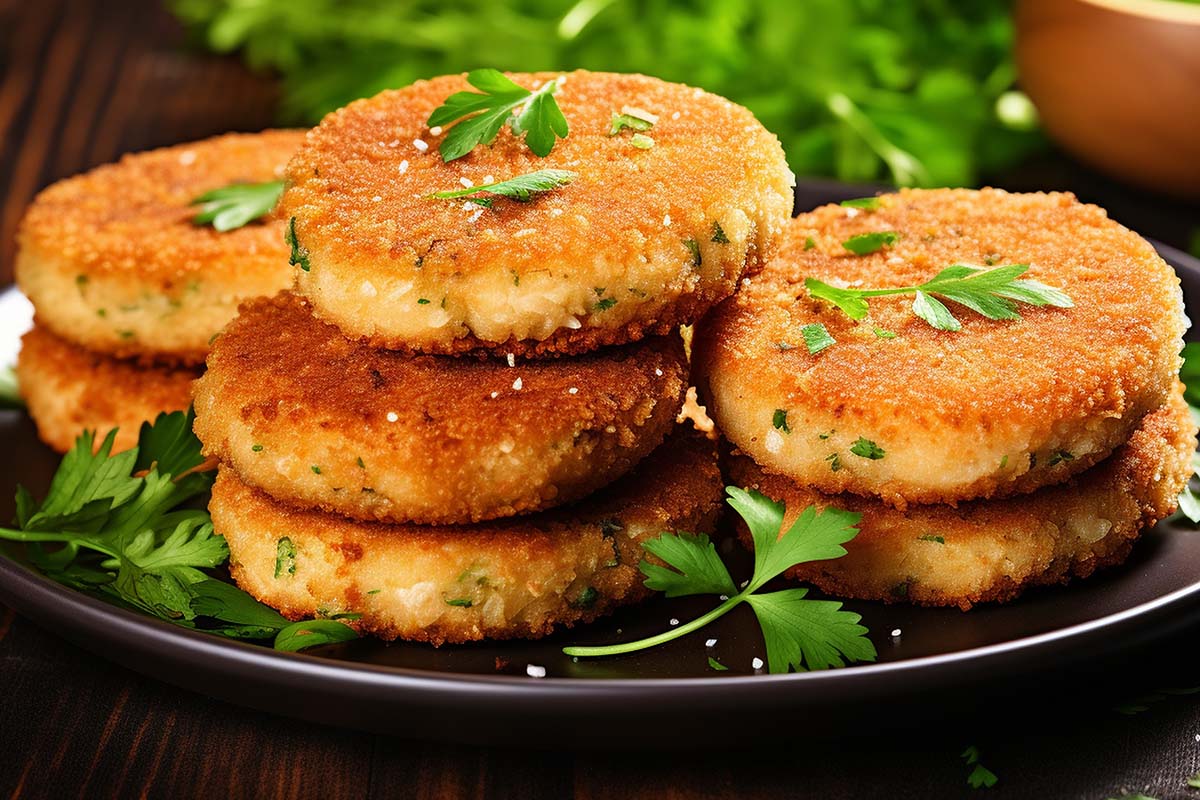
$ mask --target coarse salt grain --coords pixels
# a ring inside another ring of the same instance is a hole
[[[485,211],[485,207],[479,207],[468,219],[469,222],[473,223],[477,222]]]
[[[398,421],[398,414],[395,412],[388,412],[386,416],[388,422],[394,422]]]
[[[399,165],[398,169],[401,174],[405,173],[409,166],[409,162],[405,158]]]
[[[434,126],[430,128],[430,133],[433,135],[439,135],[443,132],[443,128],[440,126]]]
[[[377,195],[372,198],[373,202],[379,202],[382,200],[382,196],[378,195]]]
[[[711,648],[715,646],[717,642],[717,638],[711,638],[706,640],[705,645],[706,647]]]
[[[194,163],[197,157],[195,151],[188,150],[181,153],[179,157],[179,163],[186,166]]]
[[[672,618],[668,621],[671,626],[675,626],[679,625],[680,622],[678,618]]]
[[[506,354],[506,360],[509,367],[515,367],[515,354],[510,352]]]
[[[394,139],[386,145],[391,148],[398,147],[400,143],[400,139]]]
[[[418,138],[419,139],[414,139],[413,144],[418,151],[423,153],[427,151],[429,146],[426,142]]]
[[[891,631],[891,638],[899,638],[902,632],[900,628],[896,628]]]
[[[756,670],[760,669],[765,665],[761,658],[755,657],[752,661],[752,667]]]
[[[660,369],[656,367],[655,372],[656,377],[662,377],[664,372]]]
[[[679,111],[675,111],[671,116],[672,121],[673,120],[677,120],[680,118],[681,114]]]
[[[512,383],[512,388],[515,390],[521,390],[523,386],[523,379],[519,377]]]
[[[527,664],[526,670],[527,676],[534,678],[544,678],[546,675],[546,668],[543,666]]]
[[[775,454],[780,452],[785,444],[782,436],[777,430],[769,430],[765,438],[764,444],[768,452]]]
[[[844,210],[847,217],[852,218],[856,217],[860,212],[859,208],[849,207],[845,207]]]
[[[495,182],[494,176],[489,174],[489,175],[484,176],[483,180],[484,184],[491,184]]]
[[[464,176],[459,179],[460,184],[465,188],[473,188],[473,182],[468,178]]]
[[[490,395],[491,398],[494,399],[498,397],[499,393],[495,391],[492,391]]]
[[[577,387],[572,387],[568,389],[568,393],[574,395],[578,393],[578,391]]]
[[[551,215],[556,217],[561,215],[563,212],[561,208],[552,208],[550,211]]]
[[[671,225],[671,218],[669,214],[664,215],[663,223],[664,227]]]

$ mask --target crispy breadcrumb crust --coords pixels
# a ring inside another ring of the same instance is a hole
[[[66,339],[110,355],[185,364],[202,364],[211,337],[233,316],[241,299],[273,294],[293,283],[282,221],[276,216],[224,233],[191,222],[199,210],[189,202],[202,193],[231,184],[279,180],[287,160],[304,139],[301,131],[280,130],[251,134],[229,134],[197,142],[124,156],[120,161],[53,184],[38,195],[20,224],[15,270],[18,284],[36,307],[42,324]]]
[[[1175,511],[1178,496],[1192,473],[1191,460],[1196,447],[1196,430],[1180,388],[1167,405],[1145,417],[1129,439],[1106,460],[1062,484],[1017,497],[960,503],[957,508],[939,505],[911,506],[904,512],[852,494],[825,495],[768,472],[743,455],[732,456],[726,467],[732,483],[756,489],[787,505],[786,525],[807,505],[830,506],[862,514],[857,537],[846,544],[847,555],[839,559],[809,563],[790,570],[788,576],[812,584],[835,596],[933,606],[957,606],[966,611],[977,603],[1011,601],[1028,586],[1064,584],[1073,578],[1086,578],[1096,570],[1123,563],[1141,533]],[[751,544],[748,531],[741,529],[743,544]]]
[[[213,347],[206,375],[196,384],[196,431],[209,455],[217,456],[248,483],[292,504],[340,513],[360,519],[398,522],[463,523],[527,513],[579,499],[620,477],[658,446],[672,429],[688,384],[688,366],[678,333],[569,359],[505,361],[410,355],[376,349],[341,335],[337,328],[314,318],[304,299],[285,293],[249,302]]]
[[[196,368],[149,366],[89,351],[57,336],[42,325],[38,324],[24,335],[16,369],[21,394],[43,442],[59,452],[69,451],[82,430],[97,430],[97,447],[111,428],[119,428],[112,452],[128,449],[137,444],[141,422],[152,421],[159,413],[186,409],[191,403],[191,386],[200,371]]]
[[[907,503],[940,503],[1017,494],[1062,481],[1096,463],[1127,439],[1144,415],[1164,404],[1176,380],[1184,322],[1178,277],[1145,240],[1109,219],[1103,209],[1079,203],[1070,195],[939,189],[906,191],[881,197],[878,212],[828,205],[794,219],[783,238],[778,255],[736,295],[698,325],[695,343],[696,380],[711,415],[728,438],[766,468],[828,493],[849,491],[903,507]],[[1026,277],[1063,289],[1074,301],[1073,309],[1020,307],[1021,320],[993,321],[950,302],[963,327],[959,333],[936,330],[911,313],[912,297],[872,297],[870,319],[857,324],[834,306],[810,297],[802,284],[807,276],[842,285],[877,287],[918,285],[951,264],[997,265],[1030,263]],[[871,231],[896,231],[900,241],[871,255],[857,257],[841,246],[850,236]],[[806,348],[799,330],[811,323],[822,323],[837,342],[814,356]],[[885,454],[875,461],[850,452],[860,437],[875,443]],[[775,426],[776,413],[785,413],[787,430]],[[879,338],[874,328],[896,333],[895,338]]]
[[[639,601],[650,595],[638,567],[642,541],[670,530],[712,532],[721,508],[722,484],[714,444],[697,435],[679,432],[658,449],[630,475],[577,505],[503,521],[460,526],[391,525],[359,522],[320,512],[294,509],[241,482],[233,471],[222,467],[209,504],[216,531],[229,542],[231,572],[240,587],[291,619],[313,617],[319,610],[362,614],[351,626],[384,639],[410,639],[440,644],[492,639],[541,637],[560,627],[589,622],[619,606]]]
[[[312,269],[299,275],[298,289],[310,299],[318,316],[381,347],[453,354],[481,350],[532,355],[576,354],[669,331],[696,318],[733,291],[743,275],[759,266],[791,212],[793,179],[778,141],[745,108],[697,89],[644,76],[579,71],[567,73],[556,98],[570,126],[570,134],[541,159],[505,127],[491,146],[480,146],[461,159],[444,164],[437,148],[453,126],[435,134],[425,124],[430,113],[456,91],[473,90],[462,75],[444,76],[355,102],[323,119],[288,167],[289,187],[282,202]],[[499,197],[491,210],[459,201],[429,199],[430,193],[499,181],[550,167],[577,173],[574,182],[521,203]],[[658,116],[649,150],[633,147],[629,131],[610,137],[611,118],[628,105]],[[558,77],[558,73],[512,74],[514,81],[529,88]]]

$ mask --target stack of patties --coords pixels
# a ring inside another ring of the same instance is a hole
[[[44,442],[63,453],[70,448],[81,431],[118,429],[114,450],[135,446],[140,424],[161,412],[186,409],[191,401],[191,383],[200,373],[212,337],[235,315],[240,301],[258,295],[272,295],[292,284],[281,220],[270,219],[223,232],[195,222],[197,196],[230,185],[277,181],[304,134],[296,131],[270,131],[257,134],[232,134],[194,143],[126,156],[121,161],[54,184],[40,193],[20,224],[15,271],[19,286],[35,307],[35,327],[24,336],[17,367],[21,392]]]
[[[1184,321],[1178,277],[1143,239],[1067,194],[1008,194],[998,190],[907,191],[845,206],[825,206],[793,220],[773,260],[735,297],[720,306],[696,331],[696,372],[709,411],[736,450],[729,465],[732,481],[786,502],[790,518],[812,503],[861,513],[860,531],[843,558],[802,565],[789,574],[839,596],[968,608],[977,602],[1012,599],[1027,585],[1059,583],[1123,561],[1141,532],[1171,513],[1190,473],[1196,434],[1177,377]],[[948,283],[920,292],[869,292],[969,276],[967,269],[941,274],[955,264],[986,270],[1007,265],[1029,265],[984,298]]]
[[[446,161],[438,149],[457,128],[427,127],[431,112],[470,87],[462,76],[443,77],[352,104],[322,121],[290,164],[283,203],[298,272],[297,292],[249,303],[216,343],[196,392],[196,433],[221,464],[210,507],[216,529],[229,543],[232,573],[241,587],[291,618],[342,615],[366,633],[438,643],[541,635],[643,598],[640,542],[668,530],[711,531],[720,506],[722,485],[712,442],[674,430],[690,372],[678,326],[692,323],[757,267],[791,210],[790,176],[780,146],[744,109],[701,91],[644,77],[578,72],[559,78],[557,101],[570,133],[542,158],[501,119],[494,141]],[[472,189],[548,170],[570,172],[520,198]],[[520,87],[543,88],[556,75],[513,75]],[[626,108],[632,126],[613,125]]]

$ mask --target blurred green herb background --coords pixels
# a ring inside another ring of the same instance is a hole
[[[277,71],[283,79],[281,122],[314,124],[324,114],[352,100],[427,77],[485,66],[517,71],[587,69],[646,73],[699,86],[748,106],[781,140],[797,175],[927,186],[969,185],[1018,161],[1041,144],[1031,103],[1013,88],[1011,2],[1004,0],[890,2],[886,0],[691,0],[687,3],[658,0],[520,0],[511,3],[462,0],[173,0],[171,8],[203,46],[221,53],[240,52],[251,68]]]

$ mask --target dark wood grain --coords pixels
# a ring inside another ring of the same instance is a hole
[[[986,716],[900,737],[820,742],[802,719],[795,720],[797,737],[765,752],[736,752],[740,732],[716,719],[708,730],[664,730],[662,736],[687,746],[672,755],[630,751],[578,752],[570,747],[572,730],[553,731],[563,744],[561,752],[536,752],[515,741],[509,750],[493,750],[421,741],[423,719],[397,720],[406,737],[383,737],[305,724],[232,706],[158,683],[100,660],[0,607],[0,795],[15,798],[113,797],[338,798],[619,798],[932,798],[972,796],[958,752],[977,743],[1001,779],[995,797],[1102,797],[1128,790],[1158,789],[1164,797],[1186,797],[1183,782],[1200,764],[1200,696],[1170,696],[1134,718],[1112,713],[1109,698],[1096,698],[1092,715],[1030,721],[1026,728],[998,729]],[[11,280],[15,225],[34,194],[49,183],[132,151],[194,139],[229,130],[257,130],[273,122],[276,89],[269,77],[252,75],[235,61],[188,52],[182,32],[158,4],[144,0],[94,3],[88,0],[0,0],[0,286]],[[1057,157],[1047,162],[997,181],[1023,187],[1080,188],[1085,199],[1116,203],[1123,221],[1181,245],[1198,218],[1194,206],[1127,192]],[[1131,697],[1169,681],[1200,684],[1199,648],[1187,637],[1146,654],[1147,664],[1176,668],[1130,679]],[[629,708],[630,726],[638,724],[638,708]]]

